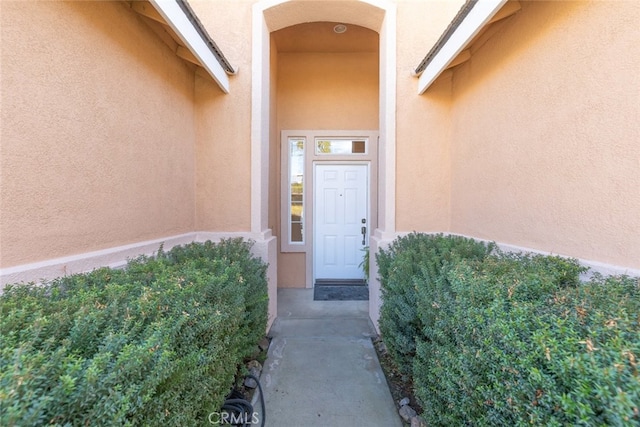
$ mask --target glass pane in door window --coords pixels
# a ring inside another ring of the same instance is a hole
[[[305,140],[302,138],[289,138],[289,204],[289,243],[304,243],[303,223],[304,221],[304,162],[305,164],[304,148]]]
[[[302,223],[292,223],[291,226],[291,241],[294,242],[303,242],[303,232]]]
[[[321,155],[340,155],[363,154],[367,153],[367,139],[316,139],[316,154]]]

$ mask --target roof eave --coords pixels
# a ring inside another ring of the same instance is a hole
[[[482,29],[507,2],[507,0],[468,0],[454,18],[451,23],[433,47],[415,70],[415,74],[419,76],[418,93],[423,94],[441,73],[448,68],[449,64],[461,53]]]
[[[203,67],[219,86],[224,93],[229,93],[230,87],[228,75],[232,75],[236,72],[224,56],[218,47],[206,31],[191,8],[185,0],[149,0],[152,5],[162,16],[166,22],[200,63]]]

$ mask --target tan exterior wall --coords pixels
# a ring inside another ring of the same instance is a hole
[[[190,4],[209,33],[234,67],[238,69],[237,75],[230,78],[230,94],[224,95],[211,79],[197,77],[195,91],[197,124],[196,224],[197,230],[236,231],[249,231],[251,227],[251,22],[251,6],[250,2],[222,1],[194,1]]]
[[[286,253],[278,252],[278,287],[283,288],[306,288],[306,253]]]
[[[640,268],[640,130],[640,91],[638,37],[639,10],[635,2],[522,2],[522,10],[514,16],[485,44],[473,52],[470,60],[456,69],[453,78],[452,139],[452,231],[480,238],[632,268]]]
[[[193,232],[247,232],[252,231],[252,10],[255,0],[190,0],[193,10],[239,73],[230,78],[231,93],[225,96],[209,77],[194,76],[193,68],[178,58],[125,2],[1,1],[0,268]],[[395,227],[388,232],[445,231],[622,266],[640,268],[640,144],[640,85],[637,35],[638,10],[633,1],[521,2],[523,10],[501,23],[498,32],[484,44],[473,47],[471,60],[442,75],[424,95],[418,96],[411,72],[444,30],[465,0],[443,1],[397,1],[396,84],[396,159],[386,167],[395,166]],[[280,131],[287,129],[379,129],[380,120],[378,52],[279,52],[271,40],[269,188],[268,225],[279,236]],[[278,253],[279,286],[305,286],[305,255]],[[364,7],[362,3],[343,4],[345,13]],[[305,2],[320,17],[322,2]],[[374,22],[379,15],[356,17]],[[290,13],[302,13],[303,6],[290,8]]]
[[[270,118],[270,131],[269,142],[270,146],[269,155],[269,211],[268,226],[277,237],[277,232],[280,221],[279,213],[280,211],[280,158],[281,160],[280,134],[277,123],[277,101],[278,97],[277,90],[278,62],[278,54],[275,42],[271,37],[270,42],[270,74],[271,78],[270,87],[270,109],[271,113]]]
[[[1,18],[2,70],[1,88],[2,116],[0,214],[0,266],[6,267],[177,234],[194,230],[194,148],[193,71],[175,56],[124,2],[47,2],[3,1]]]
[[[447,73],[423,96],[417,96],[416,80],[410,77],[410,71],[416,67],[429,48],[434,45],[460,8],[464,1],[430,1],[426,2],[399,2],[398,15],[397,52],[397,83],[396,146],[396,230],[401,232],[412,231],[447,231],[450,226],[450,198],[451,172],[450,142],[451,74]]]
[[[281,52],[278,56],[278,93],[277,112],[279,129],[349,130],[354,129],[377,129],[379,120],[378,107],[378,53],[295,53]]]
[[[196,83],[197,139],[197,154],[196,193],[197,197],[196,220],[198,230],[245,231],[250,230],[250,205],[251,183],[250,158],[251,154],[250,135],[250,90],[242,87],[235,91],[233,97],[223,94],[217,86],[208,78],[197,77]],[[233,79],[240,79],[244,77],[239,75]],[[246,86],[250,87],[249,83],[245,82]],[[244,78],[251,78],[246,74]]]
[[[365,52],[346,53],[303,52],[299,53],[279,52],[278,57],[277,84],[277,115],[278,129],[283,130],[301,129],[318,130],[335,130],[378,129],[378,54]],[[278,285],[282,287],[306,287],[306,255],[298,253],[280,253],[278,257],[279,273]],[[279,223],[277,229],[279,235]]]

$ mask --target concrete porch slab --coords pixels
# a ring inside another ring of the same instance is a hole
[[[278,316],[271,329],[272,340],[261,376],[266,408],[266,426],[280,427],[321,426],[341,427],[361,425],[398,427],[402,426],[371,340],[375,332],[367,313],[368,301],[313,301],[313,289],[278,289]]]

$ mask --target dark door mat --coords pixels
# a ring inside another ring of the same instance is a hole
[[[362,279],[316,279],[315,284],[316,286],[320,285],[321,286],[366,286],[366,282]]]
[[[348,285],[328,284],[324,285],[320,284],[316,284],[314,288],[314,301],[365,301],[369,299],[369,290],[367,285]]]

